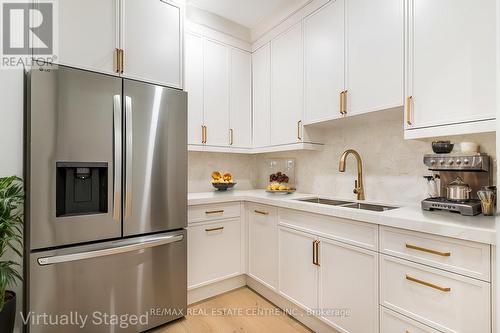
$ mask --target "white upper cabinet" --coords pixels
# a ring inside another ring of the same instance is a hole
[[[204,121],[206,128],[206,144],[214,146],[229,146],[229,49],[225,45],[209,40],[205,40],[204,45]]]
[[[330,120],[345,116],[353,115],[396,107],[403,105],[403,75],[404,47],[403,32],[404,26],[403,1],[395,0],[333,0],[304,19],[305,89],[305,110],[306,124]]]
[[[58,33],[59,37],[58,42],[59,53],[57,63],[106,73],[115,73],[115,49],[119,47],[119,28],[118,17],[119,0],[57,0],[59,26]]]
[[[253,53],[252,58],[253,86],[253,143],[255,147],[264,147],[270,145],[271,122],[271,107],[270,103],[271,97],[271,86],[271,55],[270,44],[268,43]]]
[[[406,93],[407,99],[405,117],[405,124],[409,132],[419,128],[470,122],[477,122],[495,118],[496,67],[496,0],[480,0],[476,1],[458,0],[409,0],[409,11],[408,42],[409,46]],[[463,132],[449,132],[445,134],[462,134]],[[456,126],[459,131],[464,129]]]
[[[230,137],[229,142],[231,146],[247,148],[251,147],[252,143],[252,125],[251,94],[252,90],[251,71],[251,54],[247,52],[232,48],[231,50],[230,67],[231,71],[230,86]]]
[[[402,106],[403,100],[404,41],[403,36],[404,24],[403,7],[404,1],[398,0],[345,0],[346,58],[346,115],[352,115]],[[428,54],[435,54],[434,50]]]
[[[201,36],[194,35],[186,32],[185,37],[185,89],[188,94],[188,144],[195,145],[199,145],[203,144],[203,140],[202,136],[203,130],[203,110],[204,106],[203,99],[203,41]]]
[[[281,35],[271,42],[271,145],[287,144],[301,142],[301,134],[302,130],[301,126],[303,115],[303,54],[302,31],[302,23],[300,22]]]
[[[182,40],[183,8],[174,1],[166,0],[122,0],[122,48],[124,52],[124,76],[141,80],[150,81],[169,86],[182,88]]]
[[[304,19],[305,88],[305,107],[306,123],[332,119],[340,117],[340,95],[344,88],[344,0],[336,0],[331,2]]]
[[[182,79],[183,75],[183,27],[184,5],[174,0],[57,0],[58,16],[58,54],[55,63],[106,73],[119,75],[144,81],[179,88],[183,87]],[[123,72],[119,72],[118,65],[117,49],[123,49]]]
[[[239,148],[238,152],[249,150],[252,146],[252,62],[251,53],[217,40],[207,38],[203,33],[194,32],[190,30],[185,33],[185,89],[188,93],[188,142],[190,150],[217,151],[231,152]]]

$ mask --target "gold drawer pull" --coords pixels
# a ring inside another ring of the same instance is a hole
[[[224,213],[224,210],[216,210],[212,211],[206,211],[205,214],[220,214]]]
[[[254,210],[255,213],[263,215],[269,215],[269,212],[260,211],[258,210]]]
[[[205,229],[206,232],[210,232],[222,230],[225,228],[223,227],[219,227],[215,228]]]
[[[414,278],[407,274],[406,277],[407,280],[423,285],[436,289],[443,292],[450,292],[451,290],[451,288],[447,287],[442,287],[425,281]]]
[[[414,250],[428,253],[445,257],[447,257],[451,256],[451,253],[449,252],[442,252],[435,250],[429,249],[406,243],[406,248]]]

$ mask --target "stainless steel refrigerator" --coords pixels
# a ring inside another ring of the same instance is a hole
[[[160,86],[62,66],[30,70],[26,76],[26,214],[25,257],[25,317],[30,313],[28,328],[30,332],[140,332],[184,316],[187,302],[187,267],[186,242],[187,204],[187,97],[185,92]],[[76,320],[66,324],[62,317],[87,319],[84,325]],[[47,322],[43,314],[49,315],[52,322]]]

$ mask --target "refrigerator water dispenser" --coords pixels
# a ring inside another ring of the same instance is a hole
[[[108,188],[108,163],[100,162],[57,162],[56,193],[56,217],[93,214],[107,213],[108,209],[108,202],[107,198]]]

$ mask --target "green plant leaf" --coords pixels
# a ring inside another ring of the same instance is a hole
[[[22,257],[23,212],[24,198],[23,184],[21,179],[15,176],[0,178],[0,312],[4,305],[6,288],[10,286],[15,286],[18,281],[22,281],[22,277],[18,270],[19,264],[11,260],[1,260],[4,256],[8,248],[11,249],[17,256]]]

